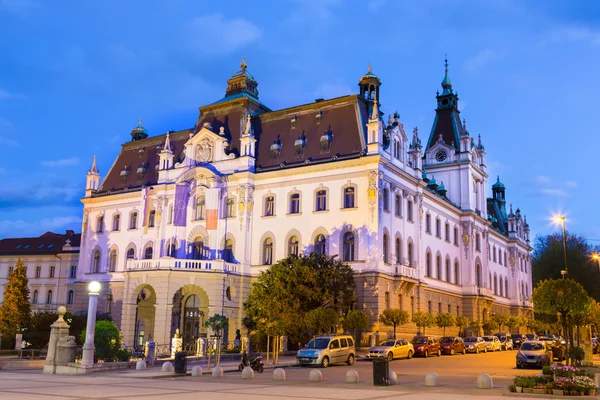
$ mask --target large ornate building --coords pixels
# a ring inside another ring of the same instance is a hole
[[[101,280],[104,284],[99,311],[110,311],[121,328],[125,344],[142,343],[150,334],[158,343],[167,343],[178,328],[186,344],[208,333],[201,322],[216,312],[229,317],[229,341],[236,328],[241,328],[242,306],[254,277],[271,264],[288,255],[315,251],[340,257],[356,271],[358,305],[372,317],[371,331],[378,330],[377,316],[384,308],[399,307],[408,311],[448,312],[483,321],[495,312],[530,314],[531,274],[529,228],[521,211],[506,207],[505,188],[499,180],[492,186],[493,198],[487,198],[486,152],[480,140],[471,136],[459,116],[458,101],[446,69],[429,138],[423,146],[416,127],[409,138],[397,114],[389,115],[385,124],[379,103],[380,79],[370,70],[359,80],[359,93],[274,111],[260,101],[256,82],[243,61],[240,70],[228,80],[225,97],[202,108],[194,128],[149,137],[140,120],[101,183],[95,160],[87,176],[79,281]],[[85,300],[84,283],[76,299]],[[406,325],[406,332],[414,332],[414,326]]]

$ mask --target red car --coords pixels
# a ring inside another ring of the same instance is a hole
[[[466,349],[464,341],[459,337],[442,337],[439,341],[442,354],[446,354],[453,355],[457,353],[466,354]]]
[[[420,356],[427,357],[433,355],[441,356],[441,351],[440,344],[436,338],[431,336],[415,336],[411,342],[413,345],[415,353],[413,354],[416,356]]]

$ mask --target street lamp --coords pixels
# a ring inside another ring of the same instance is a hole
[[[598,263],[598,267],[600,271],[600,254],[598,253],[592,253],[591,258],[597,261]]]
[[[567,249],[566,238],[565,221],[565,217],[561,215],[558,216],[554,217],[554,222],[556,223],[560,223],[562,226],[563,249],[564,251],[564,270],[561,270],[561,274],[564,280],[566,274],[568,273],[567,258]]]
[[[101,289],[101,284],[97,281],[93,281],[88,284],[89,296],[88,312],[86,330],[86,338],[83,346],[82,365],[86,367],[92,367],[94,363],[94,340],[96,316],[98,296]]]

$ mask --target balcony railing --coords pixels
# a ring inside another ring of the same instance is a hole
[[[392,266],[392,272],[396,275],[404,276],[409,278],[416,279],[417,279],[417,273],[416,268],[407,266],[405,265],[396,265]]]
[[[186,270],[200,272],[214,272],[239,273],[239,264],[228,263],[223,260],[194,260],[186,259],[164,258],[159,259],[143,260],[128,260],[127,270],[132,271],[145,270],[143,271],[154,270]]]
[[[481,296],[493,297],[493,292],[491,289],[483,287],[479,287],[478,290],[478,294]]]

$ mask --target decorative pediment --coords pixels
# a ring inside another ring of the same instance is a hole
[[[206,123],[201,130],[187,141],[185,145],[186,158],[189,166],[193,166],[201,164],[212,163],[234,159],[235,157],[234,153],[227,154],[226,151],[229,145],[229,140],[224,136],[223,127],[219,135],[214,133],[210,125]]]
[[[452,143],[447,143],[442,139],[441,134],[435,144],[428,149],[426,155],[428,164],[439,163],[445,162],[454,161],[455,153],[456,151]]]

